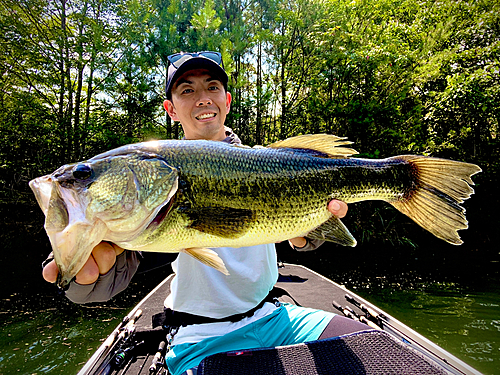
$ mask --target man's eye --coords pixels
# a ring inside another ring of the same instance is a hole
[[[184,89],[182,92],[182,94],[187,94],[193,92],[193,90],[191,89]]]

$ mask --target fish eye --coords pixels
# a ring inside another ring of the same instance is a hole
[[[82,180],[88,179],[92,175],[92,171],[91,167],[87,164],[79,164],[74,168],[73,172],[73,176],[75,179]]]

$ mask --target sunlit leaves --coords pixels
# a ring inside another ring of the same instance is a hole
[[[25,180],[60,164],[85,157],[112,146],[153,137],[181,137],[180,126],[169,121],[162,108],[167,56],[180,51],[218,50],[222,53],[233,101],[227,124],[235,129],[247,144],[264,143],[303,133],[336,133],[356,141],[356,148],[368,155],[386,156],[403,151],[465,158],[469,155],[484,159],[497,154],[500,93],[500,37],[499,4],[491,0],[467,1],[395,0],[353,1],[331,0],[57,0],[0,0],[0,7],[0,164],[14,170]]]

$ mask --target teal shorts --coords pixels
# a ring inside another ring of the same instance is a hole
[[[193,367],[198,366],[205,357],[222,352],[259,348],[290,345],[317,340],[335,314],[323,311],[300,307],[285,303],[270,314],[241,328],[222,336],[212,337],[203,340],[197,343],[187,343],[173,346],[166,356],[166,362],[170,372],[174,375],[178,375]]]

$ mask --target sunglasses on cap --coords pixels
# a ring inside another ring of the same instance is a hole
[[[174,54],[167,57],[169,63],[173,65],[177,69],[186,61],[192,58],[197,57],[203,57],[209,59],[213,61],[220,66],[223,67],[222,57],[219,52],[207,51],[201,51],[203,52],[185,53],[183,52]]]

